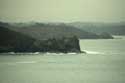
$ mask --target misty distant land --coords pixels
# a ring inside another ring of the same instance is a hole
[[[107,33],[111,35],[120,35],[118,36],[123,35],[125,35],[125,22],[123,21],[119,21],[121,22],[73,22],[68,24],[76,27],[76,28],[84,30],[98,34],[105,33]]]
[[[57,52],[64,52],[62,53],[75,52],[79,53],[81,52],[79,44],[79,39],[113,39],[113,36],[111,35],[125,35],[125,24],[123,23],[91,23],[81,22],[63,23],[48,23],[36,22],[18,23],[14,23],[2,22],[1,20],[0,25],[0,53],[7,52]]]

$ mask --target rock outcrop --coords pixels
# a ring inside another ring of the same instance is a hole
[[[65,37],[57,39],[57,38],[48,39],[36,41],[34,43],[32,46],[33,46],[32,49],[33,47],[32,51],[48,52],[55,52],[56,53],[61,52],[65,53],[72,52],[80,53],[81,51],[80,50],[79,41],[77,37],[75,36],[71,37]]]
[[[26,35],[22,34],[21,33],[10,30],[8,28],[4,27],[0,27],[0,53],[9,52],[50,52],[57,53],[61,52],[65,53],[72,52],[80,53],[81,51],[80,52],[79,39],[75,36],[68,37],[56,38],[50,38],[42,39],[38,40],[30,37]]]

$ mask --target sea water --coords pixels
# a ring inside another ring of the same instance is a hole
[[[38,53],[38,52],[34,54],[31,53],[27,54],[16,54],[12,53],[8,54],[1,54],[0,59],[0,83],[125,83],[125,37],[119,37],[121,38],[111,39],[99,39],[91,40],[93,39],[84,40],[80,40],[80,46],[82,50],[86,51],[87,54],[81,53],[82,54],[71,53],[65,54],[61,53],[55,54],[57,53]]]

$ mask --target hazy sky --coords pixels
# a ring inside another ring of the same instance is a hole
[[[0,20],[9,21],[63,21],[67,22],[74,21],[120,21],[125,20],[125,0],[0,0]]]

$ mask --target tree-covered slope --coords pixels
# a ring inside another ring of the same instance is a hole
[[[8,29],[8,26],[5,26],[1,25],[0,28],[0,53],[13,52],[55,52],[53,53],[61,52],[66,53],[71,52],[75,52],[79,53],[81,52],[79,44],[79,40],[76,36],[70,37],[54,38],[49,38],[43,39],[43,38],[41,39],[33,38],[27,35],[23,34],[19,32],[18,32]]]
[[[55,24],[47,23],[49,24],[43,23],[36,23],[32,24],[16,24],[11,26],[10,29],[16,31],[27,35],[32,37],[36,39],[41,39],[52,38],[56,38],[69,37],[76,36],[81,39],[98,39],[103,38],[101,35],[98,35],[94,33],[85,31],[86,30],[81,30],[72,26],[67,25],[62,23],[60,24]],[[113,38],[110,36],[106,36],[105,38]]]
[[[6,27],[0,26],[0,52],[7,52],[16,51],[14,52],[19,51],[25,51],[28,47],[28,50],[34,41],[34,39],[27,36],[14,31],[10,30]]]

